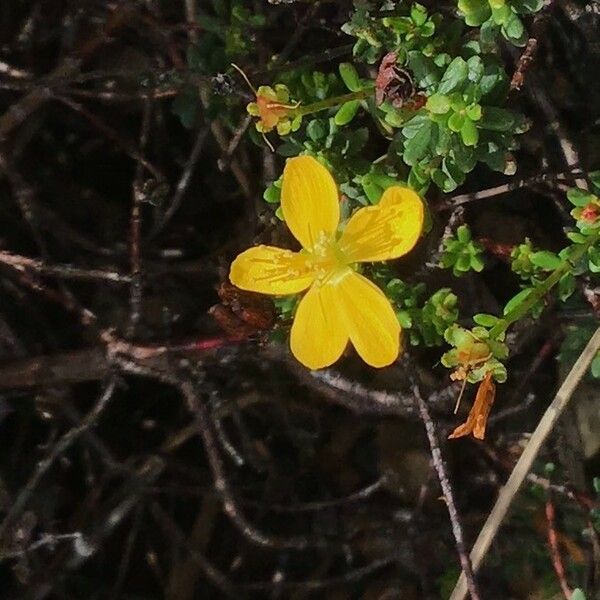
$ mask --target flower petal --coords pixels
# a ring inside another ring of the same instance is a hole
[[[231,283],[244,290],[275,295],[285,295],[298,293],[309,287],[314,278],[310,264],[302,254],[271,246],[259,245],[242,252],[232,263],[229,276]]]
[[[380,288],[360,274],[351,271],[339,281],[335,285],[337,299],[337,307],[342,316],[346,330],[352,343],[363,360],[368,364],[374,367],[384,367],[395,361],[400,351],[400,324],[389,301]]]
[[[284,170],[281,197],[281,206],[284,218],[290,230],[303,247],[310,250],[321,239],[324,232],[328,237],[334,234],[339,223],[340,210],[338,190],[335,182],[328,170],[315,159],[309,156],[299,156],[288,160]]]
[[[340,358],[348,342],[348,337],[340,313],[336,304],[336,290],[334,285],[330,284],[314,285],[302,299],[297,309],[291,331],[290,342],[291,350],[295,358],[310,369],[318,369],[331,365]]]
[[[340,247],[350,262],[368,262],[388,260],[397,258],[409,252],[415,245],[421,234],[424,218],[424,204],[416,193],[408,188],[394,186],[387,189],[377,205],[360,209],[351,217],[345,228],[339,243]]]

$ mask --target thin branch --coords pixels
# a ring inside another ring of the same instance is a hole
[[[48,454],[37,466],[35,471],[12,504],[0,525],[0,539],[4,538],[7,531],[25,507],[38,484],[54,463],[84,432],[94,425],[112,397],[117,384],[117,377],[111,377],[99,397],[94,406],[79,425],[66,432],[54,445]]]
[[[129,337],[135,337],[141,319],[143,286],[142,277],[141,232],[141,212],[146,196],[143,190],[143,155],[148,141],[152,110],[151,100],[144,102],[142,122],[140,130],[139,153],[141,158],[137,161],[134,179],[132,187],[132,201],[130,217],[130,230],[129,251],[131,278],[129,305],[130,311],[128,333]]]
[[[204,124],[198,130],[195,141],[171,200],[168,207],[163,213],[159,220],[157,220],[147,237],[147,241],[151,240],[163,231],[179,208],[181,204],[188,187],[199,157],[205,143],[210,128],[210,124]]]
[[[131,282],[131,276],[114,271],[109,271],[101,269],[88,269],[76,267],[68,264],[47,264],[40,260],[27,257],[0,250],[0,263],[7,265],[21,272],[25,272],[29,269],[41,275],[58,277],[65,279],[78,279],[104,281],[115,283],[126,284]]]
[[[439,444],[436,431],[426,403],[423,399],[418,385],[414,384],[413,391],[419,412],[425,426],[426,431],[431,451],[433,464],[441,486],[451,523],[453,533],[461,565],[466,577],[466,584],[472,600],[479,600],[481,597],[474,577],[465,543],[463,531],[459,514],[456,505],[453,491]]]
[[[547,526],[547,534],[550,553],[553,567],[560,584],[561,590],[566,600],[570,600],[572,592],[568,584],[564,567],[559,547],[559,537],[556,528],[556,520],[554,503],[552,501],[550,489],[546,489],[547,497],[545,504],[545,511]]]

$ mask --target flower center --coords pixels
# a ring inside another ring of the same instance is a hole
[[[322,231],[319,234],[311,250],[307,252],[307,258],[311,269],[315,274],[316,283],[321,285],[327,282],[331,282],[332,278],[336,278],[348,271],[348,260],[337,244],[334,237]]]

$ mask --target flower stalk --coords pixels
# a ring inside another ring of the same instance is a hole
[[[600,228],[588,237],[586,241],[578,245],[570,256],[564,259],[560,265],[543,281],[533,289],[533,291],[517,306],[507,313],[490,331],[490,337],[496,339],[507,330],[510,325],[520,319],[532,309],[573,267],[588,251],[592,247],[600,240]]]

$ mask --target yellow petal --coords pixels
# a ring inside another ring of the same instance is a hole
[[[389,301],[380,288],[360,274],[350,271],[348,275],[339,280],[335,285],[338,309],[343,319],[346,330],[352,343],[363,360],[368,364],[374,367],[384,367],[395,361],[399,354],[400,348],[400,335],[401,329],[397,318]]]
[[[318,369],[331,365],[340,358],[348,342],[348,337],[340,313],[336,304],[336,290],[334,285],[330,284],[314,285],[302,299],[298,307],[291,330],[290,343],[291,350],[295,358],[310,369]]]
[[[360,209],[350,219],[338,244],[350,262],[367,262],[388,260],[397,258],[407,253],[413,248],[420,236],[423,227],[424,213],[424,205],[418,195],[410,189],[398,186],[394,186],[387,189],[377,205]]]
[[[275,295],[285,295],[298,293],[309,287],[314,278],[310,264],[302,254],[271,246],[260,245],[249,249],[240,254],[233,262],[230,269],[230,281],[236,286],[244,290]]]
[[[319,241],[334,234],[338,226],[340,212],[338,191],[334,180],[328,170],[315,159],[309,156],[299,156],[288,160],[284,170],[281,197],[281,206],[284,218],[290,230],[303,247],[310,250]]]

